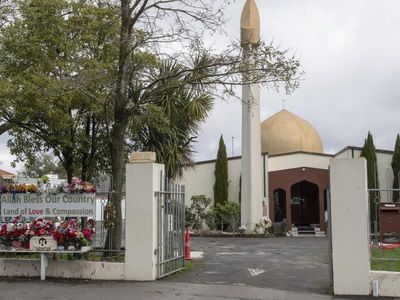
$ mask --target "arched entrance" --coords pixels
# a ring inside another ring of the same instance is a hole
[[[274,221],[276,222],[280,222],[286,219],[286,193],[284,189],[279,188],[279,189],[274,190],[274,211],[275,212],[274,217]]]
[[[291,209],[292,223],[296,225],[305,225],[318,224],[320,223],[319,212],[319,189],[317,185],[308,181],[302,181],[297,183],[296,183],[291,186]]]

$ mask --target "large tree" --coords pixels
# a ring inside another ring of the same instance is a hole
[[[65,170],[61,164],[51,154],[47,153],[41,153],[37,155],[36,159],[31,162],[26,162],[23,169],[20,173],[20,175],[28,177],[36,178],[40,178],[47,174],[53,174],[58,175],[59,178],[66,178],[66,174]]]
[[[104,153],[105,131],[104,112],[103,108],[112,88],[109,84],[116,69],[117,44],[115,38],[117,34],[119,21],[115,8],[111,6],[95,6],[86,1],[79,2],[60,0],[33,0],[18,2],[19,16],[1,31],[0,42],[0,117],[3,122],[0,131],[8,130],[10,137],[9,146],[12,153],[17,156],[17,161],[23,161],[30,165],[34,165],[38,153],[51,151],[61,161],[70,182],[74,175],[81,177],[85,180],[92,179],[99,166],[106,166],[108,156]]]
[[[215,183],[213,188],[214,190],[214,205],[218,204],[223,205],[228,202],[228,188],[229,184],[228,177],[228,162],[225,143],[224,142],[222,134],[219,141],[219,146],[216,159],[215,166],[214,177],[215,175]]]
[[[111,133],[109,137],[114,196],[113,202],[117,210],[116,216],[117,220],[113,235],[113,248],[120,247],[121,225],[118,221],[122,218],[120,209],[124,182],[125,153],[120,145],[125,145],[127,132],[132,121],[141,115],[140,107],[155,96],[179,85],[191,86],[194,93],[206,93],[212,95],[218,85],[224,88],[225,92],[232,93],[232,87],[244,83],[257,82],[276,87],[282,84],[288,92],[297,87],[299,74],[298,70],[299,64],[296,59],[287,57],[287,51],[280,51],[269,45],[261,45],[258,52],[249,52],[256,67],[251,69],[244,61],[239,45],[231,45],[226,51],[219,53],[214,53],[209,49],[205,49],[201,42],[202,38],[201,33],[208,32],[214,32],[220,28],[223,22],[223,7],[227,5],[229,1],[220,4],[199,0],[120,0],[120,7],[121,26],[120,31],[118,73],[117,77],[115,97],[113,105],[113,121]],[[142,61],[136,59],[136,54],[152,52],[160,60],[167,58],[171,64],[179,66],[179,70],[163,74],[160,69],[151,69],[144,67]],[[247,73],[246,82],[242,82],[242,74]],[[171,46],[179,51],[175,52],[168,51]],[[162,87],[159,82],[166,82]],[[176,78],[182,78],[176,82]]]
[[[399,189],[399,185],[400,177],[399,179],[400,171],[400,136],[398,133],[396,140],[394,151],[391,164],[394,176],[393,179],[393,189]],[[399,192],[397,191],[393,191],[393,196],[392,198],[394,202],[398,202],[399,200]]]
[[[148,149],[157,151],[159,162],[165,162],[170,176],[179,176],[183,165],[190,162],[191,146],[196,136],[199,123],[204,120],[212,106],[212,98],[224,92],[231,96],[237,85],[257,82],[275,88],[282,86],[289,92],[298,87],[299,71],[299,62],[287,52],[261,42],[258,51],[247,52],[255,67],[245,63],[240,45],[234,43],[221,53],[203,46],[203,33],[212,33],[220,29],[223,22],[223,9],[230,1],[218,4],[200,0],[126,0],[116,1],[28,0],[19,2],[22,8],[17,19],[1,33],[0,62],[0,93],[2,111],[0,111],[0,133],[11,129],[12,141],[10,146],[27,157],[40,150],[52,150],[62,161],[70,178],[78,168],[84,169],[85,162],[92,154],[99,155],[90,160],[103,168],[109,162],[112,175],[113,204],[116,209],[115,225],[112,231],[112,247],[119,250],[121,243],[122,218],[121,205],[125,177],[124,173],[127,151]],[[108,149],[101,146],[92,147],[92,142],[108,144]],[[104,164],[98,161],[105,158]],[[246,79],[242,81],[243,73]]]
[[[369,131],[367,137],[365,140],[360,156],[365,158],[367,162],[367,171],[368,189],[379,189],[379,183],[377,169],[377,161],[376,150],[373,139],[372,135]],[[370,219],[372,223],[377,218],[376,212],[376,204],[379,200],[380,192],[369,192],[370,204]]]

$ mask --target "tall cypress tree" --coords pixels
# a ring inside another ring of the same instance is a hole
[[[214,194],[214,202],[215,206],[218,203],[222,205],[228,201],[228,184],[229,186],[228,177],[228,163],[225,143],[224,142],[222,134],[219,141],[219,147],[217,155],[215,166],[215,170],[214,175],[215,175]]]
[[[400,171],[400,136],[398,133],[396,140],[394,151],[391,164],[394,176],[393,185],[393,189],[399,189]],[[394,190],[393,195],[393,201],[398,203],[399,199],[399,192]]]
[[[363,147],[360,156],[365,158],[367,162],[368,189],[378,189],[379,185],[377,169],[377,162],[376,149],[374,145],[373,138],[369,131]],[[370,198],[370,219],[372,223],[376,218],[376,204],[375,200],[379,199],[379,192],[369,192]]]

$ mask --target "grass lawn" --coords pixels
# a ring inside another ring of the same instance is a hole
[[[400,272],[400,248],[398,248],[390,250],[385,250],[377,248],[376,249],[372,249],[371,256],[372,254],[371,261],[371,269],[373,270],[390,271]]]

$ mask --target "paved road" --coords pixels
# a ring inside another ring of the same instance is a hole
[[[326,258],[327,250],[327,238],[285,238],[263,239],[209,238],[193,238],[191,247],[195,250],[205,251],[205,256],[203,260],[199,260],[196,268],[192,271],[154,282],[106,282],[82,280],[51,280],[41,281],[37,279],[0,280],[0,300],[24,300],[29,299],[60,300],[69,299],[82,300],[160,300],[230,300],[262,300],[266,299],[287,300],[373,299],[371,297],[334,297],[325,293],[329,290],[328,273],[328,267]]]
[[[207,300],[304,300],[359,299],[373,299],[369,297],[342,297],[338,298],[326,295],[322,295],[310,293],[301,293],[264,288],[260,288],[248,286],[216,285],[193,284],[161,281],[140,283],[136,282],[103,282],[81,281],[47,281],[43,282],[36,280],[21,280],[9,282],[0,280],[0,300],[25,300],[29,299],[40,300]]]
[[[191,250],[204,251],[204,259],[198,260],[196,268],[191,272],[164,279],[168,281],[204,284],[215,284],[259,287],[301,292],[312,292],[322,294],[330,293],[328,257],[328,238],[271,238],[267,239],[249,238],[191,238]]]

